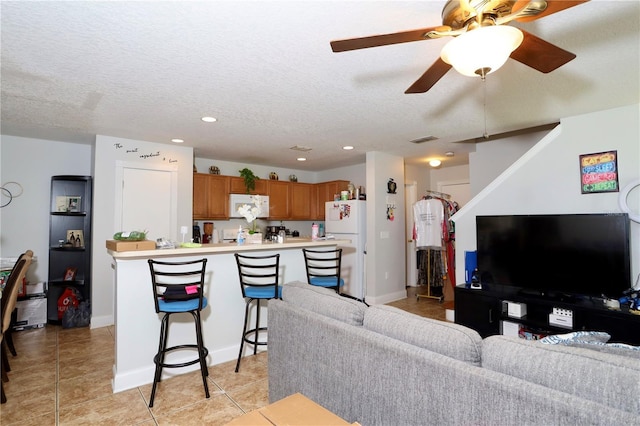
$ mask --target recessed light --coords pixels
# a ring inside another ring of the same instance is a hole
[[[346,145],[348,146],[343,146],[343,148],[341,149],[346,150],[352,150],[355,148],[352,146]]]
[[[209,116],[205,116],[201,118],[202,121],[207,122],[215,122],[218,120],[214,117]]]
[[[173,142],[176,143],[182,143],[185,141],[182,139],[175,138],[170,140]]]
[[[450,151],[446,151],[448,152],[445,152],[445,156],[449,157],[453,157],[455,155],[454,152]]]
[[[429,161],[429,165],[434,168],[440,166],[441,164],[441,160],[437,159],[433,159]]]
[[[306,158],[304,157],[299,157],[298,156],[297,161],[302,161],[300,162],[305,161],[306,161]]]

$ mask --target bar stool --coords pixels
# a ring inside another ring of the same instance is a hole
[[[239,369],[245,343],[253,345],[253,354],[257,354],[257,346],[267,345],[267,341],[258,339],[260,332],[266,333],[268,327],[260,327],[260,301],[277,298],[281,298],[282,288],[279,284],[279,254],[272,255],[256,256],[241,255],[237,253],[235,255],[238,269],[240,285],[243,297],[246,303],[243,329],[240,349],[235,371],[237,373]],[[250,307],[253,301],[256,301],[256,314],[254,326],[248,329]]]
[[[156,313],[162,314],[158,351],[154,358],[154,362],[156,366],[149,407],[153,407],[157,384],[160,382],[163,368],[178,368],[200,363],[200,367],[206,398],[210,397],[207,380],[208,372],[206,360],[208,350],[203,343],[201,319],[200,313],[207,305],[207,299],[204,295],[204,281],[207,259],[181,262],[168,262],[149,259],[148,263],[150,268]],[[167,347],[170,321],[172,314],[190,313],[193,318],[196,334],[196,344],[183,344]],[[198,357],[188,361],[171,363],[165,361],[165,357],[169,352],[195,350]]]
[[[333,289],[340,295],[340,288],[345,285],[344,279],[341,278],[341,262],[342,248],[321,250],[307,249],[302,249],[305,261],[306,271],[308,283],[312,285]]]

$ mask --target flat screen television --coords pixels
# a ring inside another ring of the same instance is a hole
[[[631,287],[630,238],[630,224],[628,214],[568,214],[477,216],[476,221],[477,247],[477,266],[482,284],[512,286],[533,294],[552,297],[577,296],[620,298],[623,292]]]

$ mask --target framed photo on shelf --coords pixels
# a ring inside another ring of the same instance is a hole
[[[67,268],[66,268],[63,279],[65,281],[71,281],[75,280],[77,269],[78,268],[73,267],[69,267]]]
[[[67,199],[68,211],[71,212],[80,212],[81,210],[81,197],[79,196],[68,196]]]
[[[68,197],[66,196],[56,196],[56,202],[55,211],[58,212],[67,212],[68,210]]]
[[[84,247],[84,239],[83,230],[67,230],[66,235],[66,243],[71,246],[74,247]]]

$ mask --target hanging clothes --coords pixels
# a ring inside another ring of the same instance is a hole
[[[431,287],[444,287],[444,279],[446,272],[443,257],[443,251],[439,249],[421,249],[417,251],[418,274],[417,283],[419,285],[428,285]]]
[[[423,199],[418,201],[413,205],[414,223],[414,238],[416,242],[416,248],[442,248],[443,244],[443,232],[444,210],[442,201],[435,199]]]

